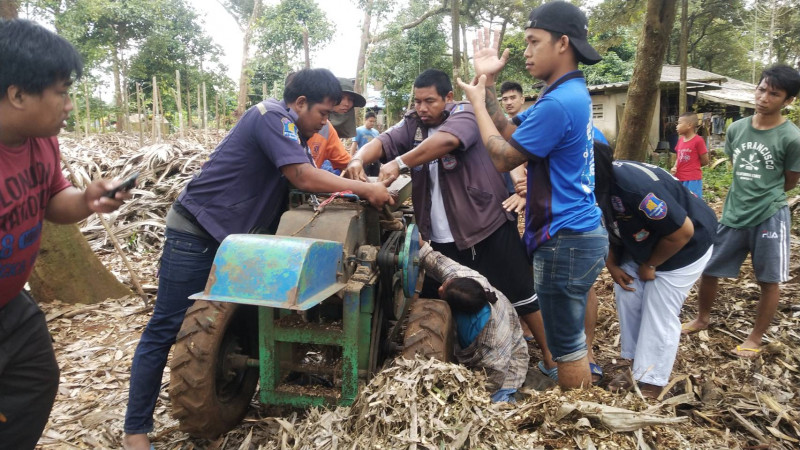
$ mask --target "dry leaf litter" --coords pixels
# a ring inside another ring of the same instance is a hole
[[[606,373],[600,387],[562,392],[557,387],[535,390],[549,384],[534,367],[541,353],[532,345],[529,379],[515,404],[491,404],[483,387],[485,377],[457,365],[431,361],[388,360],[383,371],[360,389],[356,402],[350,407],[293,411],[261,405],[255,400],[242,425],[213,441],[192,438],[178,430],[165,389],[169,379],[168,366],[155,412],[155,429],[150,435],[156,449],[475,448],[579,448],[583,449],[650,448],[797,448],[800,438],[800,397],[800,330],[798,225],[793,228],[791,281],[782,287],[781,304],[766,337],[767,348],[754,361],[734,357],[729,353],[750,331],[760,290],[747,263],[740,279],[722,281],[710,329],[682,339],[670,384],[660,400],[646,401],[635,392],[613,394],[601,388],[613,377],[629,368],[619,357],[619,332],[610,277],[604,271],[596,285],[601,304],[593,352]],[[69,305],[56,301],[41,304],[54,338],[57,357],[61,368],[61,384],[50,419],[38,449],[120,448],[132,355],[153,308],[133,296],[90,305]],[[183,140],[171,139],[139,148],[137,136],[110,134],[82,138],[67,135],[60,138],[65,159],[81,182],[102,176],[121,178],[137,169],[141,174],[132,200],[108,219],[152,299],[155,293],[157,264],[163,242],[164,217],[168,208],[223,135],[194,133]],[[124,283],[130,279],[97,217],[90,218],[81,229],[100,258]],[[684,321],[696,313],[696,288],[684,306]],[[719,214],[721,200],[712,204]]]

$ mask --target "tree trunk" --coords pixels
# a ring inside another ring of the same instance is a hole
[[[769,33],[767,38],[768,42],[768,48],[767,67],[773,63],[773,53],[775,34],[775,27],[776,5],[775,0],[771,0],[770,7],[770,24]]]
[[[18,17],[19,0],[2,0],[0,3],[0,18],[5,19],[14,19]]]
[[[667,45],[676,15],[676,0],[648,0],[644,26],[638,46],[634,69],[628,92],[616,149],[616,159],[644,161],[647,153],[648,138],[658,94],[661,71]]]
[[[367,74],[365,70],[366,64],[366,55],[370,37],[371,16],[374,0],[367,0],[365,6],[359,50],[357,64],[355,90],[358,93],[362,94],[366,91],[367,79]]]
[[[461,74],[461,62],[460,33],[460,0],[452,0],[451,7],[451,23],[452,45],[452,55],[453,67],[452,78],[454,90],[454,98],[457,102],[462,99],[462,91],[456,82],[456,80]]]
[[[118,50],[116,44],[112,46],[112,63],[113,79],[115,96],[116,118],[116,132],[123,132],[123,120],[122,113],[123,108],[121,84],[120,73],[120,63]]]
[[[180,75],[180,71],[176,69],[176,102],[178,111],[179,133],[180,138],[183,139],[184,137],[184,130],[182,110],[181,88]]]
[[[86,110],[86,120],[85,137],[88,137],[91,124],[90,98],[88,88],[88,84],[85,80],[83,84],[84,89],[84,93]]]
[[[44,221],[41,245],[39,255],[29,280],[33,296],[39,301],[51,301],[56,299],[68,303],[97,303],[109,298],[119,298],[133,293],[119,282],[103,265],[93,252],[75,224],[65,225],[57,225]]]
[[[307,28],[303,28],[303,42],[305,62],[305,68],[308,69],[310,68],[310,60],[309,37],[309,33]]]
[[[187,79],[186,95],[187,99],[187,125],[188,129],[192,129],[192,117],[191,98],[191,94],[188,81]]]
[[[499,36],[498,45],[498,50],[499,56],[501,55],[503,50],[504,50],[503,43],[505,35],[507,30],[508,20],[504,19],[501,28]]]
[[[256,21],[260,14],[261,4],[261,0],[255,0],[251,16],[243,34],[242,49],[243,49],[239,87],[239,92],[237,100],[237,107],[234,115],[238,118],[242,116],[246,108],[248,89],[249,91],[249,79],[247,71],[249,48],[250,41]]]
[[[687,53],[689,29],[688,22],[688,0],[681,0],[682,5],[681,28],[679,51],[680,77],[679,92],[679,115],[687,112],[687,68],[688,64],[687,59]]]
[[[462,57],[461,76],[462,80],[466,80],[468,81],[471,79],[470,72],[469,54],[466,49],[461,52]],[[467,48],[469,47],[467,37],[466,28],[466,24],[462,22],[461,25],[461,41],[463,46]]]

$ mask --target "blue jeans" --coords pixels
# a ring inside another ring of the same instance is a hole
[[[539,298],[548,346],[556,362],[576,361],[584,357],[587,353],[584,330],[584,323],[587,294],[604,265],[608,252],[608,240],[606,232],[601,225],[589,232],[576,232],[568,230],[560,230],[549,240],[536,249],[533,256],[534,275],[536,290]]]
[[[187,297],[204,290],[219,243],[215,240],[177,231],[166,228],[166,240],[160,262],[159,277],[159,287],[153,314],[143,333],[132,362],[129,395],[124,428],[125,433],[130,434],[148,433],[153,430],[153,414],[160,389],[163,372],[171,346],[175,343],[177,335],[183,322],[186,310],[194,303]]]

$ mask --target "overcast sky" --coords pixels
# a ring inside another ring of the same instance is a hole
[[[339,77],[355,77],[361,29],[360,25],[364,13],[358,9],[351,0],[315,0],[322,10],[326,13],[328,20],[335,24],[335,33],[332,41],[320,51],[312,54],[312,67],[329,69]],[[242,49],[242,35],[237,24],[233,19],[216,0],[190,0],[195,9],[204,17],[205,27],[208,33],[223,50],[222,62],[228,67],[229,77],[238,82],[240,70]],[[277,4],[278,0],[265,0],[266,5]]]

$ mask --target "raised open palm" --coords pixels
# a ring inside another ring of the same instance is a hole
[[[499,31],[492,32],[487,27],[482,30],[478,30],[477,39],[473,40],[473,60],[476,76],[486,74],[488,82],[493,82],[495,77],[504,68],[509,56],[509,50],[505,49],[502,56],[498,57],[499,36]]]

